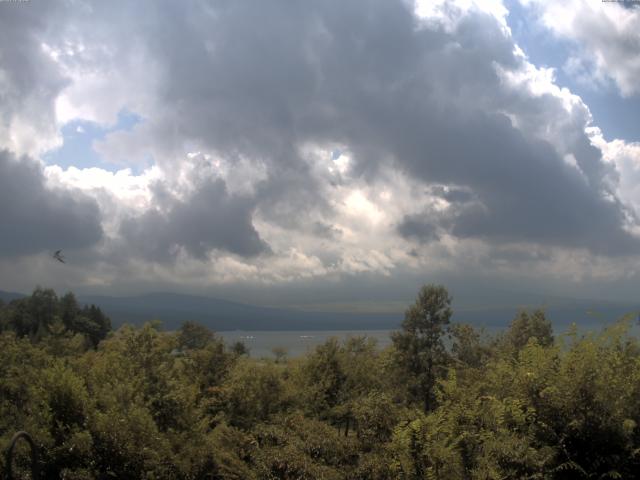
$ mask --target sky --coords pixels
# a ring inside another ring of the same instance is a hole
[[[31,1],[0,1],[0,282],[1,290],[28,292],[38,284],[64,291],[118,295],[165,291],[206,295],[265,305],[380,303],[412,299],[422,283],[443,283],[464,299],[501,291],[505,299],[519,291],[573,297],[637,301],[640,279],[640,10],[631,2],[510,0],[366,0],[307,2],[275,1]],[[51,258],[57,249],[64,251],[65,265]]]

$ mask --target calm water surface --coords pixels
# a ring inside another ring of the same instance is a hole
[[[314,331],[223,331],[215,332],[222,336],[227,344],[231,344],[237,341],[242,341],[249,348],[251,357],[258,358],[267,357],[274,358],[273,349],[280,346],[285,349],[288,357],[296,357],[304,355],[311,351],[331,337],[336,337],[340,342],[350,337],[364,336],[375,339],[379,348],[383,348],[391,344],[390,333],[395,330],[375,330],[336,330]],[[613,324],[614,320],[607,318],[587,318],[587,320],[579,323],[577,327],[580,334],[584,334],[588,332],[601,332],[604,328]],[[508,324],[502,325],[484,326],[484,333],[492,336],[508,328]],[[553,327],[555,336],[560,336],[569,331],[570,323],[554,323]],[[629,333],[636,336],[640,336],[640,315],[637,320],[632,321]],[[451,341],[445,338],[445,343]],[[473,325],[478,329],[478,325]]]
[[[392,330],[371,330],[361,331],[356,330],[352,331],[222,331],[217,333],[222,336],[227,344],[231,344],[237,341],[242,341],[250,349],[250,356],[255,358],[274,357],[272,350],[277,347],[285,348],[289,357],[297,357],[307,353],[330,338],[335,337],[342,341],[350,337],[364,337],[375,339],[379,348],[384,348],[391,343],[390,334]]]

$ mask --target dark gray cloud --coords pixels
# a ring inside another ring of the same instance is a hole
[[[99,208],[94,200],[81,193],[68,190],[50,189],[46,187],[42,170],[39,164],[26,157],[18,159],[7,150],[0,150],[0,256],[13,256],[61,249],[68,250],[93,246],[102,238],[101,217]]]
[[[419,215],[406,215],[397,228],[398,233],[405,238],[417,240],[422,243],[427,243],[438,240],[439,238],[437,226],[430,222],[433,220]]]
[[[244,256],[253,256],[270,251],[269,247],[259,236],[252,224],[253,201],[249,198],[229,194],[222,180],[207,181],[185,200],[175,199],[169,203],[166,191],[162,195],[162,203],[166,206],[164,210],[156,209],[149,210],[139,217],[131,217],[124,220],[121,226],[121,234],[135,252],[148,259],[158,262],[172,261],[177,253],[176,247],[182,247],[195,258],[205,258],[211,250],[218,249]]]
[[[573,167],[565,163],[551,145],[544,141],[526,138],[520,131],[512,127],[508,118],[499,115],[491,116],[480,113],[456,123],[462,128],[456,130],[449,123],[456,120],[453,112],[438,125],[434,125],[429,132],[414,140],[415,153],[404,157],[413,160],[409,167],[417,175],[442,182],[450,181],[470,186],[481,203],[456,211],[450,220],[453,234],[462,237],[475,237],[506,242],[528,241],[551,245],[588,248],[595,252],[611,255],[637,253],[640,246],[637,239],[622,229],[626,219],[625,209],[608,191],[595,187]],[[431,162],[420,162],[420,152],[432,147]],[[408,149],[409,141],[403,148]],[[450,137],[457,131],[455,138]],[[459,162],[454,159],[466,159]]]

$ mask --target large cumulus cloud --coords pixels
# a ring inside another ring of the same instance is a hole
[[[154,58],[165,66],[166,75],[157,90],[161,103],[172,113],[151,120],[147,128],[157,140],[180,145],[188,140],[233,162],[239,156],[268,165],[268,180],[261,185],[262,213],[274,221],[289,221],[326,202],[327,195],[300,156],[300,144],[347,144],[354,158],[352,167],[357,175],[373,176],[381,164],[390,164],[427,184],[449,184],[468,188],[478,201],[464,209],[453,208],[438,219],[441,228],[453,236],[482,238],[502,242],[536,241],[542,244],[585,249],[604,254],[636,253],[639,243],[626,229],[632,217],[614,193],[615,174],[584,132],[592,119],[583,104],[565,105],[566,97],[548,92],[535,94],[523,85],[509,85],[508,78],[527,72],[528,64],[497,17],[478,10],[458,11],[453,3],[444,3],[450,22],[419,21],[407,2],[325,2],[303,7],[284,2],[261,3],[239,2],[214,4],[205,9],[198,2],[169,8],[157,16],[158,26],[143,36]],[[286,203],[297,205],[282,219],[274,215]]]
[[[487,268],[529,248],[541,254],[525,256],[529,261],[558,265],[559,251],[576,264],[587,264],[592,257],[632,256],[639,252],[634,205],[621,195],[620,165],[602,157],[603,146],[586,132],[593,119],[581,99],[557,87],[550,72],[534,67],[513,43],[502,8],[483,9],[482,2],[433,1],[426,17],[417,16],[409,1],[326,1],[302,5],[290,2],[194,2],[126,2],[61,4],[55,8],[56,30],[35,21],[32,36],[45,50],[29,53],[55,70],[57,82],[45,95],[56,101],[58,118],[79,117],[109,124],[120,109],[132,110],[143,118],[133,129],[109,134],[94,147],[111,161],[143,165],[151,159],[157,172],[153,185],[137,188],[146,200],[129,209],[123,196],[100,195],[102,211],[118,213],[104,222],[110,225],[106,251],[119,250],[138,267],[141,263],[195,265],[204,277],[208,271],[286,280],[310,273],[324,275],[373,272],[388,276],[396,269],[425,268],[422,258],[430,256],[429,268],[465,271],[465,263]],[[49,169],[52,178],[65,187],[90,174]]]

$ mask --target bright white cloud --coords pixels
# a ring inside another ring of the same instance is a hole
[[[594,144],[598,146],[603,153],[604,159],[616,166],[615,167],[619,175],[619,181],[617,187],[618,195],[625,203],[634,209],[630,214],[636,214],[640,213],[640,143],[636,142],[625,142],[624,140],[618,139],[608,142],[604,138],[601,132],[596,126],[589,130]]]
[[[629,7],[623,3],[583,0],[557,1],[535,0],[520,0],[525,5],[535,7],[544,25],[561,38],[569,40],[574,43],[574,53],[567,61],[565,69],[568,73],[573,75],[580,81],[595,87],[605,84],[607,79],[613,80],[623,96],[631,96],[640,94],[640,85],[637,80],[640,76],[640,10],[633,5]]]
[[[486,13],[498,20],[507,33],[509,30],[507,24],[508,9],[504,5],[502,0],[460,0],[456,1],[446,0],[416,0],[414,10],[416,15],[428,24],[435,21],[450,29],[452,29],[465,15],[474,10]]]

